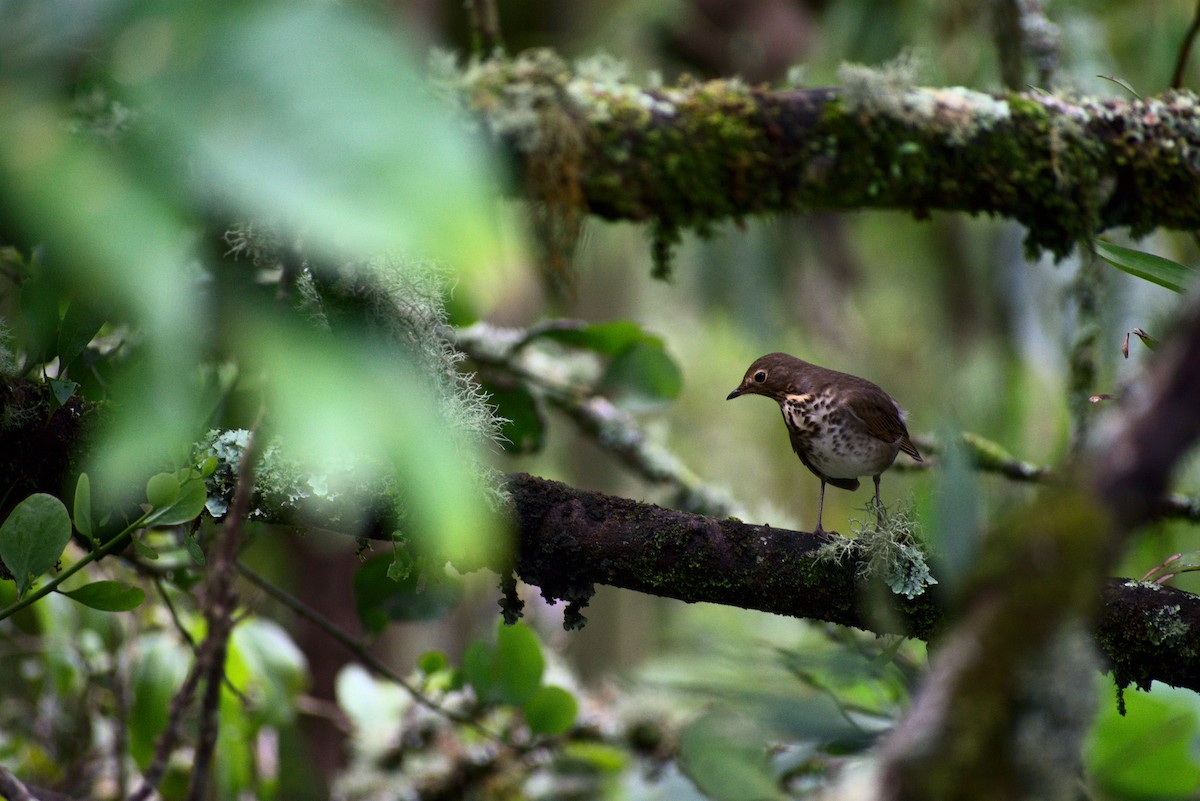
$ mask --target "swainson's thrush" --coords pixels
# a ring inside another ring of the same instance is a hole
[[[874,480],[877,515],[880,515],[879,486],[881,473],[892,465],[899,452],[903,451],[919,462],[923,459],[909,437],[901,407],[877,385],[862,378],[818,366],[784,353],[770,353],[756,360],[746,372],[739,386],[727,396],[728,400],[747,394],[763,395],[779,403],[793,449],[803,464],[821,480],[816,532],[821,533],[825,484],[852,491],[860,488],[859,476],[871,475]]]

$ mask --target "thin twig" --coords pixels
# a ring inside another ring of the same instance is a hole
[[[503,41],[500,29],[498,12],[494,0],[465,0],[464,4],[468,13],[473,42],[473,49],[476,55],[482,58],[490,57],[499,49],[503,49]]]
[[[1116,83],[1127,91],[1140,101],[1142,99],[1140,94],[1130,86],[1127,82],[1112,75],[1105,75],[1101,74],[1096,76],[1098,77]]]
[[[534,390],[538,396],[565,415],[587,435],[646,481],[668,487],[675,495],[672,504],[686,510],[721,517],[740,513],[726,493],[707,485],[672,452],[648,438],[635,417],[587,387],[575,385],[540,367],[540,361],[523,358],[537,337],[549,331],[576,330],[584,324],[571,320],[558,320],[521,330],[477,324],[465,329],[447,329],[443,335],[481,368]]]
[[[160,576],[156,575],[153,578],[153,582],[168,611],[171,618],[176,629],[194,653],[197,649],[197,643],[191,634],[183,624],[173,603],[169,597],[163,584]]]
[[[9,801],[38,801],[28,788],[13,775],[7,768],[0,766],[0,794]]]
[[[203,609],[208,631],[204,643],[206,688],[201,702],[199,730],[188,797],[189,801],[202,801],[206,798],[218,733],[220,692],[225,680],[225,666],[229,637],[233,628],[233,616],[237,599],[233,587],[237,553],[241,543],[244,524],[248,516],[254,489],[254,465],[258,456],[258,438],[253,429],[238,464],[238,478],[233,505],[228,511],[213,548],[205,580]]]
[[[398,685],[411,695],[416,702],[433,712],[455,723],[469,727],[486,737],[501,743],[507,743],[503,737],[491,731],[471,717],[457,713],[441,705],[394,671],[372,654],[359,642],[318,611],[271,582],[248,566],[238,560],[237,568],[244,577],[264,592],[319,628],[347,649],[366,666],[380,676]]]
[[[1171,83],[1171,89],[1181,89],[1183,84],[1183,78],[1193,42],[1200,29],[1200,2],[1198,2],[1192,21],[1184,37],[1177,60]]]

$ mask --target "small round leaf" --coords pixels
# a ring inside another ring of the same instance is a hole
[[[524,715],[531,731],[536,734],[551,735],[562,734],[569,730],[574,723],[578,712],[578,705],[574,696],[567,690],[554,686],[542,686],[523,706]]]
[[[179,495],[180,485],[174,474],[163,472],[153,476],[147,481],[146,494],[148,503],[156,509],[166,507],[173,503]]]

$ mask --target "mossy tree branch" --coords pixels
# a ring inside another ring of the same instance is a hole
[[[608,219],[655,222],[661,229],[698,228],[759,214],[871,208],[905,209],[920,217],[935,209],[1008,217],[1027,226],[1027,250],[1062,257],[1077,243],[1107,229],[1125,226],[1136,237],[1160,227],[1189,230],[1200,228],[1200,102],[1193,93],[1175,92],[1147,100],[1067,99],[1035,92],[988,94],[963,88],[916,88],[903,69],[842,68],[842,88],[768,90],[726,80],[646,90],[603,75],[576,74],[552,54],[534,51],[512,60],[476,64],[461,78],[468,101],[523,159],[536,163],[547,152],[575,174],[589,213]],[[536,200],[552,205],[563,203],[561,184],[552,181],[527,187]],[[573,154],[563,155],[563,141],[579,142]]]
[[[882,634],[901,634],[928,640],[938,636],[948,623],[947,609],[936,591],[908,599],[859,578],[862,562],[854,557],[840,562],[818,557],[817,552],[832,539],[808,533],[686,513],[577,488],[525,474],[513,474],[506,483],[514,502],[514,520],[518,543],[516,573],[550,600],[586,601],[597,583],[685,601],[716,603],[851,626]],[[1200,630],[1200,596],[1161,585],[1112,578],[1105,581],[1096,602],[1101,609],[1095,631],[1096,642],[1121,682],[1147,686],[1154,679],[1200,692],[1200,653],[1188,646],[1189,631]]]

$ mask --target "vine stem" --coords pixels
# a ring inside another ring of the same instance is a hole
[[[116,550],[119,546],[123,546],[134,531],[141,527],[147,516],[143,514],[138,520],[100,547],[88,553],[37,590],[0,611],[0,620],[4,620],[34,603],[54,591],[64,582],[84,567]]]

